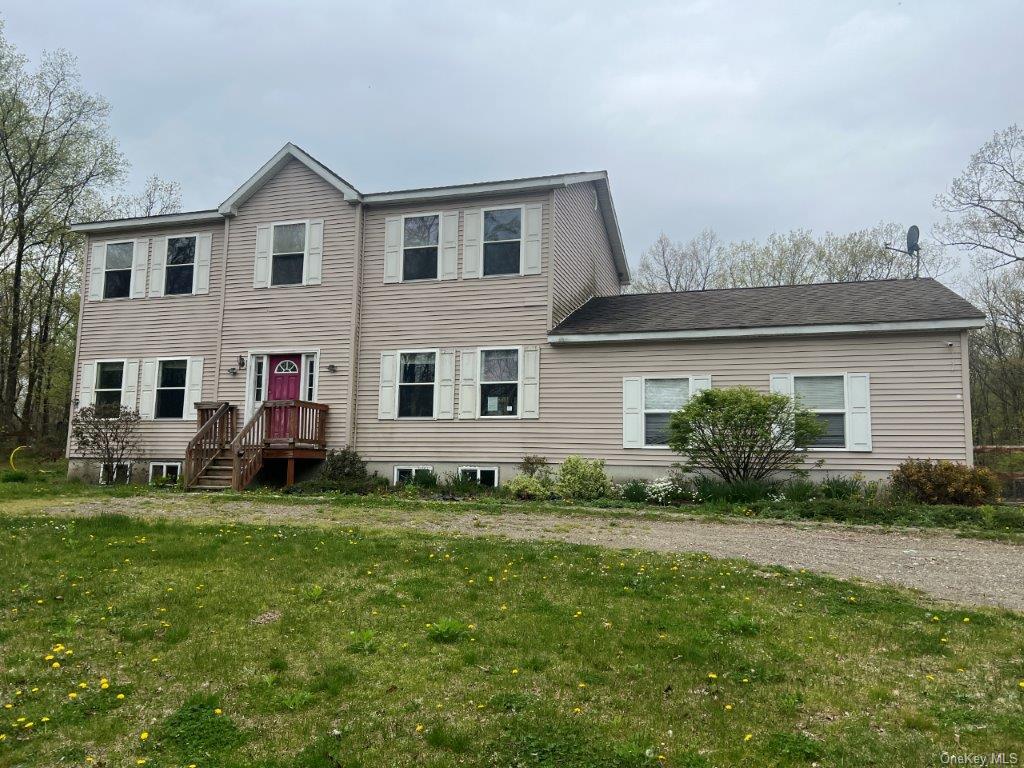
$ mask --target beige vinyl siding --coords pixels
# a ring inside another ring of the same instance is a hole
[[[252,351],[320,350],[318,365],[318,400],[329,405],[327,436],[332,445],[344,446],[349,440],[348,388],[352,363],[351,344],[353,313],[352,293],[356,256],[357,207],[344,201],[341,194],[304,165],[292,159],[242,206],[231,222],[227,264],[227,278],[220,364],[210,366],[218,375],[217,399],[237,403],[241,415],[245,402],[245,371],[232,377],[226,369],[237,364],[237,357]],[[322,281],[320,285],[294,285],[259,288],[253,287],[257,225],[308,219],[324,219]],[[333,363],[338,368],[333,374],[326,369]]]
[[[83,251],[88,262],[92,244],[125,239],[150,239],[150,260],[154,239],[162,237],[208,233],[212,236],[209,293],[196,295],[174,295],[131,299],[83,300],[78,344],[79,348],[74,373],[74,397],[79,398],[82,364],[103,359],[124,359],[140,361],[144,358],[203,357],[203,397],[211,397],[215,388],[217,338],[223,263],[223,224],[218,222],[199,226],[193,224],[90,236]],[[178,421],[146,420],[141,426],[141,447],[144,457],[183,457],[186,444],[196,432],[196,420]],[[75,446],[69,442],[69,457],[77,457]],[[88,280],[89,266],[86,262],[83,279]],[[87,295],[87,286],[84,282],[83,295]]]
[[[586,183],[555,189],[553,193],[554,217],[553,231],[552,324],[555,325],[593,296],[615,295],[621,292],[610,245],[600,211],[595,210],[596,194],[592,184]]]
[[[548,315],[548,292],[549,238],[542,236],[541,275],[508,275],[466,279],[461,276],[464,215],[460,215],[459,279],[384,284],[384,220],[395,215],[542,203],[542,234],[550,230],[550,196],[542,195],[478,201],[367,209],[364,222],[363,261],[357,403],[357,444],[366,455],[378,457],[400,457],[417,444],[421,455],[433,455],[445,443],[454,444],[456,452],[471,452],[523,429],[519,421],[467,420],[410,421],[406,420],[378,420],[378,394],[381,352],[417,348],[464,349],[489,346],[545,344]]]
[[[489,422],[391,422],[383,426],[368,424],[375,419],[376,365],[362,390],[371,402],[360,402],[360,449],[369,460],[428,464],[449,462],[516,463],[526,454],[542,454],[555,463],[574,453],[605,460],[618,474],[664,472],[680,457],[665,449],[626,449],[622,447],[622,379],[626,376],[711,374],[713,387],[745,385],[768,392],[770,373],[868,372],[871,379],[872,452],[811,452],[811,462],[823,457],[826,469],[842,472],[870,471],[887,472],[908,455],[966,461],[969,447],[965,429],[960,332],[918,334],[717,341],[544,346],[540,354],[540,420]]]

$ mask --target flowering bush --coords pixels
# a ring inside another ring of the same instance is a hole
[[[556,489],[559,495],[568,500],[593,500],[611,495],[612,488],[611,483],[604,471],[605,462],[601,460],[588,460],[576,455],[565,458],[559,470]]]
[[[691,483],[675,476],[671,476],[657,479],[648,483],[646,489],[648,502],[663,505],[671,505],[695,501],[699,501],[699,497]]]

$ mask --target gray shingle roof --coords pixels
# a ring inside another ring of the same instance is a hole
[[[954,292],[930,277],[913,280],[890,280],[646,294],[630,294],[593,298],[570,315],[551,331],[551,335],[629,333],[756,328],[764,327],[983,319],[985,314]]]

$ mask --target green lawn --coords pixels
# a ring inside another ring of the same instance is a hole
[[[896,591],[700,556],[671,557],[551,544],[525,544],[358,530],[150,523],[114,517],[63,519],[0,516],[0,704],[0,765],[296,766],[561,766],[910,765],[938,764],[940,752],[1021,751],[1024,746],[1024,618],[1007,612],[940,608]]]

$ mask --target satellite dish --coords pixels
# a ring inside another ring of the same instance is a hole
[[[906,252],[909,254],[913,254],[920,251],[919,238],[920,233],[917,225],[913,225],[908,229],[907,236],[907,247]]]

